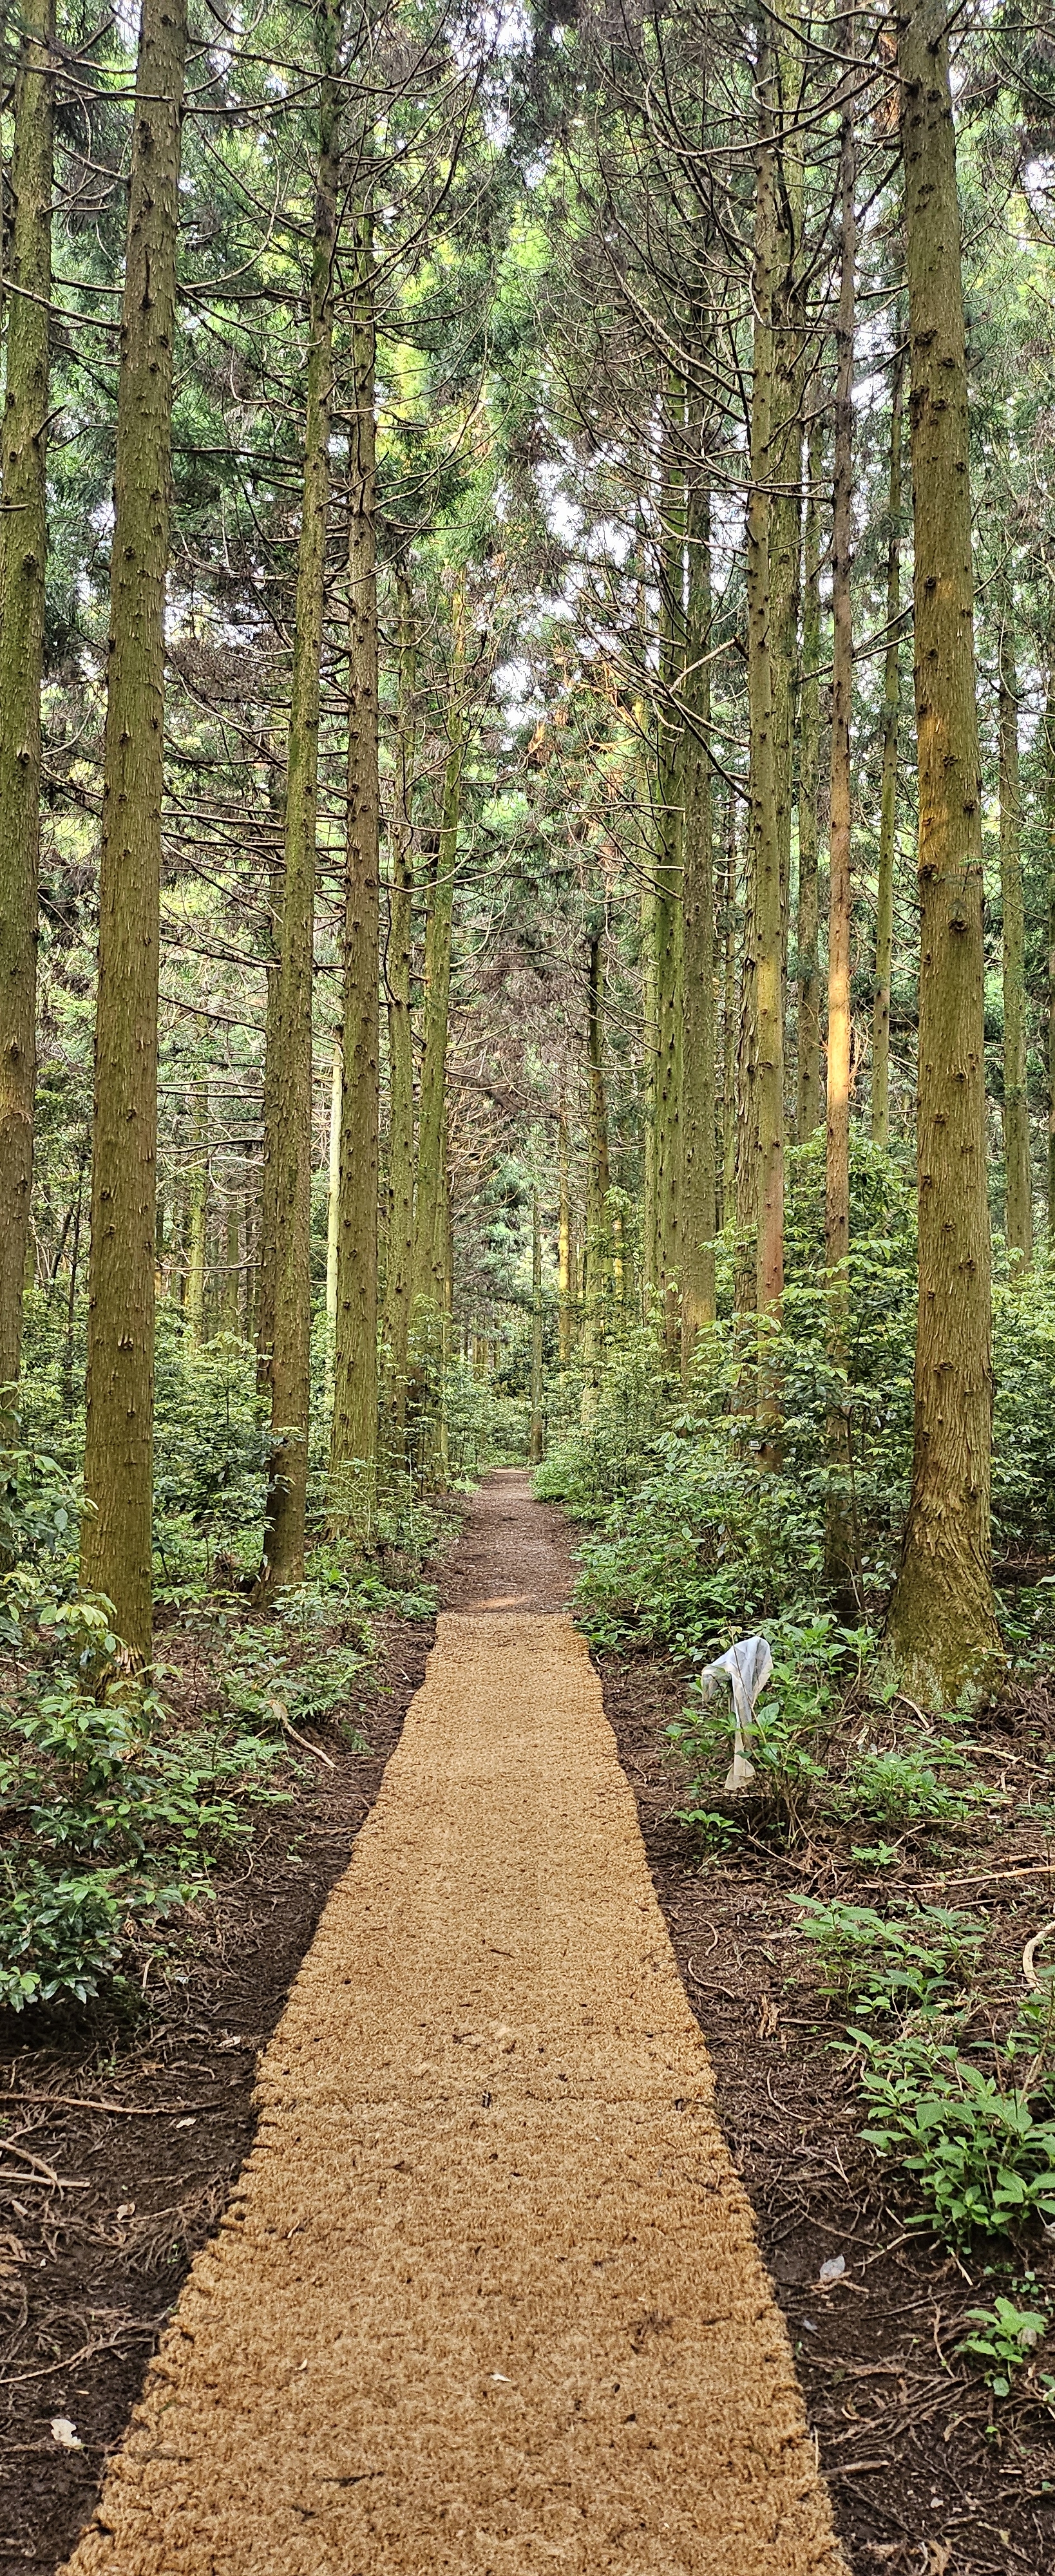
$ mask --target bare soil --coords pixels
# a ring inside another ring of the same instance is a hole
[[[760,2240],[788,2326],[843,2545],[855,2576],[1009,2576],[1019,2570],[1047,2576],[1055,2569],[1055,2425],[1028,2391],[996,2406],[976,2372],[954,2356],[968,2309],[1013,2291],[1009,2273],[986,2274],[1000,2254],[980,2248],[961,2263],[911,2228],[912,2193],[888,2182],[858,2134],[862,2120],[851,2067],[835,2051],[844,2029],[818,1994],[803,1942],[788,1939],[791,1889],[873,1906],[890,1893],[829,1849],[790,1856],[760,1852],[719,1867],[703,1865],[693,1835],[673,1819],[679,1783],[667,1760],[663,1729],[685,1704],[689,1673],[663,1654],[600,1657],[606,1707],[637,1802],[650,1868],[689,1997],[708,2044],[726,2136],[753,2203]],[[954,1866],[973,1879],[962,1900],[990,1916],[1013,1958],[1030,1930],[1055,1912],[1051,1875],[1010,1876],[1044,1849],[1036,1829],[963,1854]],[[1055,2258],[1043,2237],[1034,2235],[1020,2256],[1055,2291]],[[1014,1761],[1014,1732],[1002,1717],[994,1730],[994,1768]],[[831,2289],[820,2285],[821,2264],[842,2254],[847,2271]],[[951,1892],[931,1889],[930,1902],[957,1902]],[[925,1864],[905,1871],[923,1887]],[[986,1871],[1010,1873],[987,1884]]]

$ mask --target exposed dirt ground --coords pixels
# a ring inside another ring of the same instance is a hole
[[[840,2531],[855,2576],[916,2576],[1048,2576],[1055,2567],[1055,2427],[1041,2406],[1012,2400],[995,2409],[984,2385],[954,2354],[967,2309],[1011,2288],[1008,2278],[986,2278],[984,2251],[961,2264],[927,2239],[905,2233],[912,2198],[885,2190],[874,2157],[861,2143],[852,2072],[833,2050],[843,2025],[829,2017],[799,1940],[788,1943],[791,1889],[875,1905],[887,1892],[851,1869],[836,1874],[830,1854],[758,1855],[703,1869],[691,1835],[671,1818],[677,1793],[662,1730],[684,1705],[689,1675],[662,1654],[601,1658],[606,1709],[636,1795],[650,1867],[689,1996],[710,2050],[726,2136],[751,2197],[761,2242],[789,2328]],[[1055,1912],[1051,1876],[985,1886],[983,1874],[1029,1860],[1005,1841],[993,1851],[975,1850],[959,1866],[983,1875],[964,1901],[1004,1908],[1008,1947],[1021,1950],[1023,1901],[1027,1928]],[[1051,2248],[1034,2237],[1022,2259],[1055,2285]],[[831,2290],[818,2282],[822,2262],[842,2254],[847,2272]],[[933,1888],[931,1902],[955,1901]]]

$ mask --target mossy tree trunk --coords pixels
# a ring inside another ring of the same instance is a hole
[[[423,1037],[414,1210],[413,1277],[413,1326],[416,1344],[436,1342],[443,1310],[445,1175],[447,1138],[447,1062],[453,914],[465,739],[466,598],[463,574],[458,579],[452,605],[452,662],[446,724],[448,744],[437,851],[430,890],[426,927],[423,990]]]
[[[386,1405],[393,1456],[401,1459],[405,1428],[413,1254],[414,1113],[411,998],[413,847],[416,743],[416,638],[411,578],[405,563],[397,567],[396,583],[399,612],[399,693],[386,974],[389,1051],[389,1171],[384,1330],[386,1358]]]
[[[309,320],[303,474],[286,780],[282,918],[277,1010],[280,1115],[275,1130],[274,1243],[274,1323],[270,1372],[272,1437],[262,1593],[267,1596],[303,1578],[310,1390],[310,1221],[312,1146],[312,1012],[321,667],[330,480],[329,449],[333,362],[333,270],[336,236],[341,88],[335,76],[338,45],[338,10],[331,0],[318,22],[322,63]]]
[[[685,549],[685,479],[681,449],[683,402],[680,380],[672,378],[662,494],[659,639],[659,698],[657,716],[656,877],[653,904],[656,1041],[655,1112],[655,1200],[656,1284],[662,1303],[664,1340],[671,1360],[680,1345],[680,1219],[683,974],[682,856],[683,852],[684,730],[680,711],[685,663],[684,553]]]
[[[687,504],[688,572],[683,770],[684,774],[681,1141],[680,1214],[681,1360],[683,1376],[688,1374],[698,1335],[715,1317],[716,1147],[715,1101],[716,1017],[714,936],[713,777],[710,758],[711,540],[710,494],[702,449],[702,422],[697,422]]]
[[[754,343],[747,524],[749,771],[749,855],[738,1075],[737,1228],[739,1240],[738,1302],[742,1310],[775,1314],[782,1298],[784,1193],[783,946],[782,878],[774,717],[770,558],[771,500],[770,477],[774,387],[773,307],[776,252],[776,157],[773,137],[771,44],[767,26],[760,25],[758,77],[760,120],[756,157],[755,250],[753,283]]]
[[[943,1709],[987,1686],[1000,1657],[990,1564],[992,1365],[984,1055],[981,788],[975,685],[968,405],[955,147],[944,7],[936,0],[923,0],[898,21],[898,66],[901,88],[911,377],[911,453],[914,500],[915,681],[918,745],[921,942],[918,1067],[919,1303],[915,1365],[913,1476],[902,1561],[889,1612],[889,1644],[906,1693],[924,1706]]]
[[[1000,859],[1002,900],[1003,1038],[1003,1116],[1006,1180],[1005,1231],[1008,1244],[1027,1265],[1032,1258],[1032,1213],[1026,1059],[1025,935],[1021,843],[1021,808],[1017,682],[1013,597],[1008,583],[1000,601],[999,700],[1000,791]]]
[[[356,215],[356,255],[352,342],[354,408],[349,441],[348,564],[349,606],[347,830],[343,939],[342,1101],[337,1229],[336,1301],[331,1469],[338,1477],[356,1462],[369,1487],[376,1471],[378,1400],[377,1357],[378,1284],[379,938],[378,655],[376,537],[375,328],[371,211],[367,192]]]
[[[47,529],[46,489],[54,115],[54,0],[24,0],[14,104],[14,138],[7,217],[10,291],[8,300],[5,403],[1,437],[3,512],[0,521],[0,1391],[16,1383],[20,1369],[24,1277],[30,1234],[36,1053],[36,989],[42,681]],[[0,1404],[0,1444],[14,1425]]]
[[[588,1104],[588,1150],[582,1345],[585,1376],[583,1399],[584,1420],[591,1420],[596,1406],[605,1336],[605,1312],[609,1265],[608,1217],[609,1169],[607,1104],[604,1064],[604,946],[599,931],[591,937],[589,949],[587,1043]]]
[[[819,954],[819,830],[821,606],[820,599],[820,487],[824,464],[824,421],[819,378],[815,378],[808,448],[808,480],[803,518],[802,619],[802,671],[800,702],[798,802],[797,1003],[796,1133],[799,1144],[809,1141],[821,1120],[821,996]]]
[[[878,862],[875,969],[872,1021],[871,1133],[874,1142],[886,1149],[889,1141],[890,1010],[891,1002],[899,731],[899,643],[902,482],[902,428],[905,352],[900,347],[895,356],[892,385],[889,474],[886,607],[887,629],[883,688],[881,793]]]
[[[186,0],[143,0],[138,50],[119,368],[101,832],[84,1483],[92,1508],[83,1525],[81,1567],[85,1585],[110,1597],[119,1633],[134,1656],[149,1660],[152,1628],[152,1506],[159,930],[164,729],[164,607],[169,548],[172,390],[180,156],[187,31]]]
[[[849,1324],[848,1262],[850,1241],[849,1128],[851,1061],[852,809],[851,734],[853,671],[851,573],[853,522],[853,395],[856,277],[856,151],[852,108],[846,107],[840,124],[840,285],[836,332],[837,362],[834,450],[832,562],[833,637],[825,1203],[825,1254],[827,1281],[827,1350],[835,1373],[846,1369]],[[828,1414],[827,1440],[830,1477],[825,1524],[825,1573],[839,1605],[853,1606],[848,1417],[835,1403]]]
[[[565,1089],[562,1081],[558,1120],[558,1226],[559,1360],[562,1373],[568,1369],[571,1357],[574,1319],[574,1278],[570,1192],[568,1124]]]
[[[542,1241],[538,1187],[536,1182],[532,1196],[532,1317],[529,1458],[532,1465],[540,1464],[543,1454],[543,1360]]]

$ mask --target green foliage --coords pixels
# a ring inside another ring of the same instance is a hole
[[[66,1995],[81,2004],[98,1995],[101,1985],[115,1974],[121,1960],[123,1908],[110,1879],[100,1871],[54,1877],[38,1864],[28,1863],[17,1878],[11,1864],[5,1862],[0,1887],[0,2008],[18,2012],[31,2004],[50,2003]]]
[[[773,1674],[756,1706],[749,1756],[755,1775],[753,1792],[788,1830],[797,1827],[825,1789],[827,1774],[823,1757],[832,1720],[835,1691],[849,1669],[857,1673],[870,1642],[863,1632],[842,1630],[830,1613],[807,1622],[776,1620],[767,1629],[773,1654]],[[666,1730],[669,1743],[693,1774],[684,1805],[677,1811],[681,1822],[695,1825],[701,1808],[727,1770],[733,1751],[733,1717],[730,1696],[698,1697]]]
[[[857,2029],[852,2035],[861,2056],[861,2086],[870,2111],[864,2137],[883,2158],[895,2159],[914,2179],[924,2210],[908,2224],[931,2224],[945,2240],[956,2245],[976,2230],[990,2234],[1013,2232],[1033,2217],[1055,2224],[1055,2127],[1042,2096],[1014,2084],[1008,2053],[997,2051],[991,2072],[961,2052],[930,2023],[908,2026],[892,2038]]]
[[[982,2364],[982,2375],[996,2397],[1008,2396],[1014,2374],[1027,2365],[1047,2331],[1048,2316],[1037,2308],[1021,2308],[1005,2295],[997,2294],[992,2308],[976,2307],[965,2312],[975,2330],[961,2339],[955,2350]]]
[[[924,1824],[961,1824],[979,1805],[979,1793],[968,1788],[951,1789],[938,1776],[938,1768],[964,1767],[964,1756],[947,1738],[929,1748],[930,1759],[925,1758],[923,1747],[911,1741],[878,1753],[875,1749],[857,1755],[848,1767],[841,1802],[854,1814],[863,1816],[899,1831]]]
[[[956,1909],[918,1908],[885,1917],[873,1909],[837,1901],[802,1898],[802,1930],[819,1955],[825,1975],[824,1991],[834,2000],[849,2004],[864,2015],[902,2013],[945,2004],[970,1981],[987,1929],[978,1919]]]

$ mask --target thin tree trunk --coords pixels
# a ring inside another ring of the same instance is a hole
[[[968,404],[954,133],[943,0],[921,0],[899,27],[912,398],[911,445],[914,503],[915,679],[918,742],[921,941],[917,1138],[919,1185],[919,1314],[916,1345],[913,1478],[903,1555],[889,1614],[889,1638],[904,1690],[920,1704],[943,1710],[988,1685],[1001,1653],[991,1584],[990,1519],[992,1379],[983,988],[981,784],[975,689]]]
[[[416,1336],[428,1335],[442,1313],[444,1265],[443,1222],[446,1145],[446,1089],[453,908],[461,798],[465,724],[465,576],[460,577],[452,606],[453,659],[447,717],[448,752],[445,771],[438,850],[426,925],[423,1007],[424,1024],[414,1216],[413,1303]]]
[[[733,789],[729,789],[725,891],[723,983],[723,1041],[722,1226],[735,1216],[737,1127],[736,1106],[736,1051],[739,1019],[737,977],[737,878],[736,801]]]
[[[759,137],[757,153],[754,295],[755,330],[747,528],[748,684],[750,748],[749,884],[741,1013],[737,1198],[739,1304],[761,1314],[778,1311],[783,1289],[784,1138],[783,1075],[783,932],[781,857],[777,810],[770,585],[770,473],[774,371],[772,323],[776,240],[775,157],[772,135],[770,38],[765,28],[759,35]]]
[[[278,1133],[283,1111],[280,1019],[282,923],[284,868],[285,777],[269,740],[268,801],[271,819],[269,837],[269,899],[262,928],[267,962],[266,977],[262,1117],[262,1159],[259,1220],[259,1250],[255,1314],[258,1392],[262,1395],[270,1390],[274,1324],[278,1220],[277,1213]]]
[[[241,1272],[240,1255],[240,1226],[238,1202],[232,1190],[228,1200],[225,1218],[225,1240],[224,1283],[221,1310],[223,1331],[237,1337],[239,1330],[239,1293]]]
[[[596,1406],[605,1333],[605,1302],[608,1272],[608,1201],[609,1181],[607,1107],[604,1070],[604,961],[602,937],[599,933],[591,937],[589,955],[587,1047],[588,1089],[588,1158],[583,1329],[583,1353],[586,1381],[583,1400],[585,1420],[591,1419]]]
[[[195,1080],[193,1094],[192,1149],[187,1178],[189,1219],[188,1262],[185,1302],[187,1337],[193,1347],[199,1346],[203,1338],[205,1298],[208,1188],[208,1088],[206,1079],[200,1075]]]
[[[159,931],[164,720],[164,607],[169,548],[172,386],[180,153],[187,27],[185,0],[143,0],[137,68],[119,371],[99,886],[99,926],[84,1487],[92,1506],[83,1523],[81,1567],[85,1587],[109,1596],[120,1635],[133,1656],[150,1659],[152,1621],[152,1473]]]
[[[16,1383],[20,1369],[23,1287],[30,1222],[33,1152],[42,677],[47,529],[46,487],[54,115],[54,0],[24,0],[21,16],[22,39],[14,102],[15,125],[8,210],[11,293],[7,325],[7,383],[1,441],[3,510],[0,520],[0,1391]],[[13,1418],[0,1404],[0,1447],[13,1432]]]
[[[1043,766],[1043,788],[1047,851],[1047,984],[1046,1037],[1048,1092],[1047,1148],[1047,1233],[1049,1254],[1055,1246],[1055,630],[1054,626],[1049,638],[1049,663],[1044,721]]]
[[[899,640],[902,474],[901,450],[905,351],[900,347],[895,357],[892,385],[886,604],[887,625],[882,718],[882,761],[878,869],[875,976],[872,1022],[871,1134],[874,1142],[885,1149],[889,1142],[890,1007],[891,997],[899,719]]]
[[[346,866],[343,935],[343,1069],[331,1469],[336,1478],[355,1461],[371,1487],[376,1469],[377,1413],[379,1030],[379,830],[376,533],[375,334],[371,215],[366,193],[358,217],[358,254],[352,336],[354,415],[349,445],[349,691]]]
[[[710,500],[702,456],[693,458],[687,510],[689,561],[685,690],[683,886],[683,1030],[681,1119],[682,1165],[680,1186],[681,1360],[683,1378],[687,1378],[697,1337],[715,1318],[716,1148],[715,1115],[716,1010],[714,960],[713,780],[710,760],[711,534]]]
[[[396,573],[399,604],[400,673],[387,965],[390,1099],[389,1175],[385,1302],[386,1394],[395,1454],[400,1456],[405,1426],[413,1247],[414,1110],[411,1001],[412,894],[413,876],[412,849],[415,753],[416,641],[410,575],[402,563]]]
[[[333,279],[338,181],[340,86],[333,76],[337,46],[337,11],[331,0],[320,22],[323,77],[320,101],[306,392],[304,459],[286,781],[283,896],[277,1017],[281,1086],[275,1157],[274,1327],[271,1364],[272,1452],[261,1590],[265,1596],[302,1579],[306,1539],[306,1503],[310,1381],[310,1221],[312,1142],[312,1017],[318,758],[332,383]]]
[[[818,407],[810,424],[808,484],[803,523],[803,597],[798,808],[799,873],[796,939],[798,978],[796,1138],[803,1144],[817,1131],[821,1116],[821,1019],[819,958],[818,795],[820,764],[820,702],[821,614],[819,576],[820,554],[820,486],[824,461],[824,419],[820,410],[821,388],[817,380],[813,395]]]
[[[849,1159],[849,1111],[851,1062],[852,815],[851,734],[853,666],[851,575],[853,487],[853,398],[856,262],[856,151],[852,108],[845,108],[841,125],[840,172],[841,228],[834,455],[832,579],[833,644],[825,1222],[828,1356],[837,1372],[846,1367],[849,1321],[848,1263],[850,1236]],[[848,1593],[851,1606],[852,1554],[848,1487],[849,1437],[846,1413],[834,1406],[828,1418],[828,1456],[833,1475],[826,1506],[825,1573],[841,1604]]]
[[[573,1325],[573,1273],[569,1179],[569,1150],[566,1102],[562,1079],[558,1124],[558,1179],[559,1201],[558,1228],[559,1360],[562,1373],[570,1366]]]
[[[337,1312],[337,1274],[340,1227],[340,1144],[343,1084],[343,1058],[340,1032],[336,1031],[333,1040],[328,1148],[327,1226],[327,1254],[325,1296],[326,1319],[331,1332],[335,1329]]]
[[[1021,809],[1018,729],[1018,695],[1012,598],[1009,585],[1001,602],[999,675],[1000,805],[1004,1033],[1003,1038],[1003,1113],[1006,1184],[1005,1232],[1008,1245],[1027,1266],[1032,1258],[1032,1216],[1028,1109],[1026,1086],[1025,940],[1021,845]]]
[[[543,1457],[543,1317],[542,1294],[542,1243],[538,1189],[536,1184],[532,1199],[532,1324],[529,1456],[531,1465],[537,1465]]]
[[[683,685],[685,651],[684,553],[685,539],[685,496],[683,463],[668,424],[662,504],[664,514],[660,592],[659,674],[661,682],[657,730],[657,858],[654,906],[655,979],[657,1039],[655,1180],[656,1200],[656,1282],[662,1298],[664,1340],[671,1360],[680,1345],[680,1224],[683,937],[682,909],[684,730],[678,711]],[[675,381],[671,400],[682,395]]]

